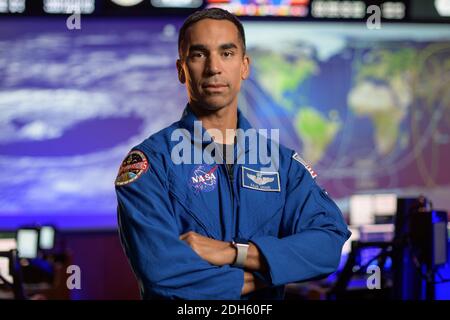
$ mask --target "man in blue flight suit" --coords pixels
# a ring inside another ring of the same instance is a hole
[[[177,64],[179,81],[186,85],[189,101],[181,120],[153,135],[131,150],[121,165],[115,182],[118,201],[119,229],[123,246],[139,282],[143,298],[173,299],[283,299],[284,284],[326,276],[336,270],[340,259],[342,246],[350,234],[337,206],[315,182],[315,172],[293,151],[263,138],[253,145],[237,132],[251,132],[251,126],[238,109],[237,104],[241,82],[249,76],[249,58],[246,54],[244,29],[235,16],[221,9],[207,9],[193,14],[184,22],[179,35],[179,57]],[[261,141],[269,148],[271,163],[269,171],[260,160],[248,161],[261,148]],[[212,143],[217,153],[203,153]],[[203,157],[192,160],[198,150]]]

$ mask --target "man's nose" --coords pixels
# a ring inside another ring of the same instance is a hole
[[[221,63],[220,59],[217,55],[213,55],[213,54],[209,56],[206,62],[206,66],[205,71],[208,76],[219,74],[221,73]]]

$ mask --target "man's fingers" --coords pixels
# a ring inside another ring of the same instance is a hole
[[[187,232],[183,234],[179,237],[179,239],[184,241],[184,240],[190,236],[192,236],[196,235],[196,233],[192,231],[188,231],[190,232]]]

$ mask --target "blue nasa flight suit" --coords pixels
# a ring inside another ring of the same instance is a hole
[[[317,185],[310,169],[299,161],[295,152],[280,145],[278,168],[276,172],[264,173],[260,164],[234,164],[231,179],[224,164],[174,164],[170,154],[179,141],[172,141],[171,136],[175,129],[182,129],[192,137],[191,146],[205,148],[206,142],[194,136],[194,123],[197,119],[187,106],[181,120],[153,135],[132,149],[139,161],[121,170],[131,182],[116,182],[119,228],[122,244],[138,280],[143,298],[187,299],[281,299],[284,294],[284,284],[325,276],[335,271],[339,263],[342,245],[351,236],[340,211],[324,190]],[[229,265],[215,266],[204,260],[178,237],[189,230],[222,241],[231,241],[237,237],[247,239],[256,246],[264,257],[268,266],[267,274],[255,273],[269,285],[265,288],[241,297],[244,278],[244,270]],[[252,127],[238,110],[238,127],[245,130]],[[248,155],[250,146],[242,146],[241,154]],[[238,142],[235,151],[240,148]]]

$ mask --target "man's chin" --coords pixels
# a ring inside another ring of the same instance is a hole
[[[203,104],[199,106],[199,107],[206,111],[217,111],[224,108],[225,106],[226,105],[218,104]]]
[[[205,111],[217,111],[226,107],[231,104],[227,101],[222,100],[224,99],[219,99],[211,98],[195,104],[197,107]]]

